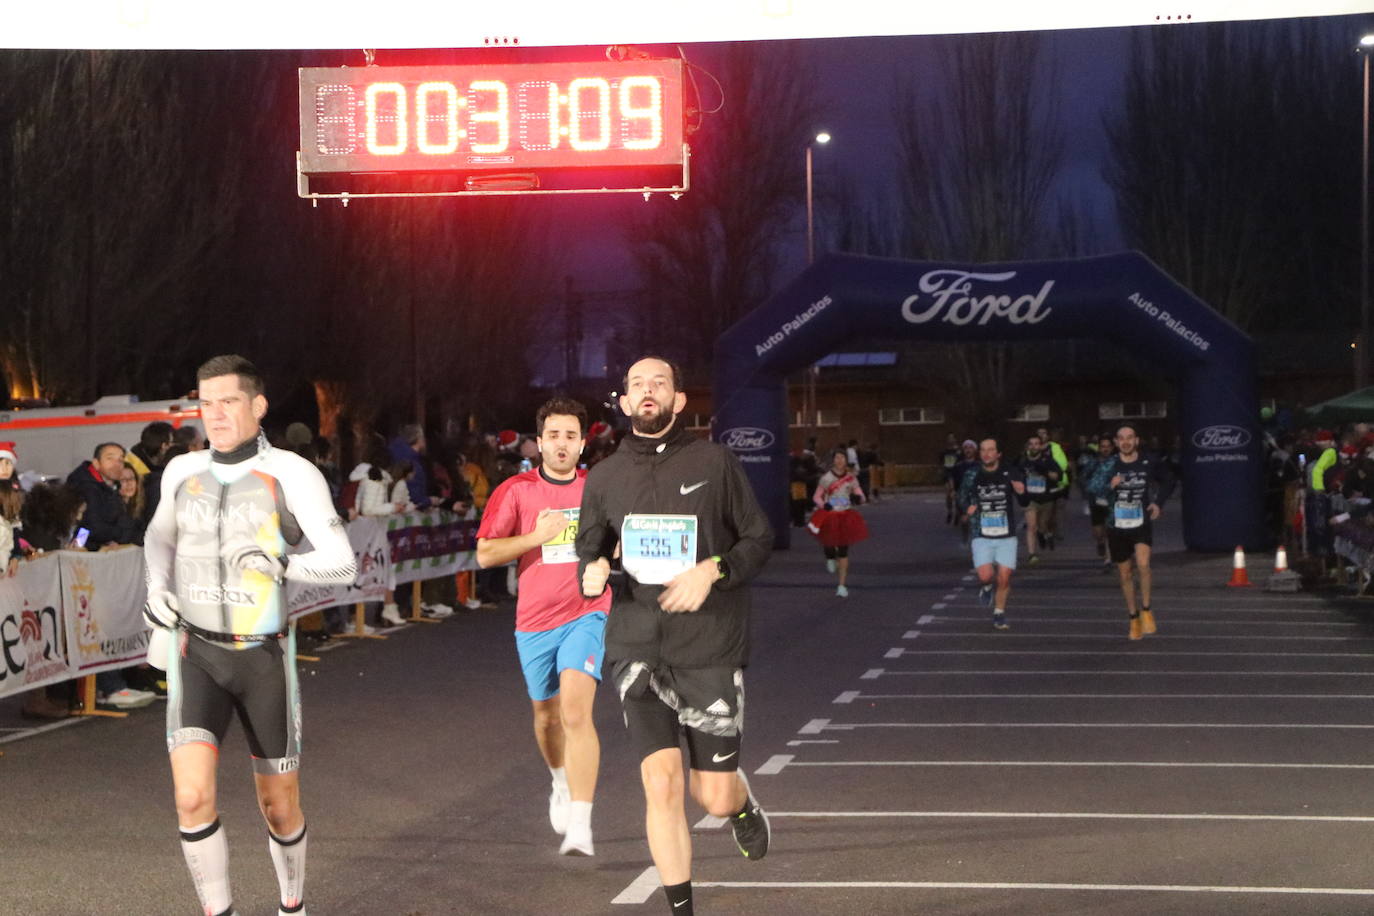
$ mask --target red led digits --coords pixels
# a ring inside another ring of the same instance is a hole
[[[610,122],[610,86],[607,80],[599,78],[579,78],[570,82],[568,92],[568,108],[569,140],[572,148],[579,151],[603,150],[609,148],[611,139]]]
[[[584,62],[348,68],[305,68],[300,71],[301,158],[303,174],[438,171],[678,166],[684,162],[682,64],[676,60],[647,60],[630,63]]]
[[[365,94],[365,129],[366,147],[369,153],[387,156],[400,155],[408,150],[407,119],[407,95],[404,85],[395,82],[373,83],[367,87]],[[386,137],[391,137],[391,143],[383,142]]]
[[[447,155],[456,151],[459,139],[458,122],[458,95],[455,85],[445,82],[426,82],[416,88],[416,138],[418,151],[431,155]],[[437,142],[433,139],[437,132],[442,136],[442,140]],[[442,130],[436,130],[436,125],[442,124]]]

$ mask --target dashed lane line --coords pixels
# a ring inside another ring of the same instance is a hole
[[[1032,882],[903,882],[899,881],[803,882],[714,882],[694,880],[694,888],[776,889],[882,889],[987,890],[1123,892],[1297,895],[1374,896],[1374,888],[1359,888],[1262,886],[1113,884],[1040,883]]]

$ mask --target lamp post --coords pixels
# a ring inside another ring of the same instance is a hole
[[[1363,388],[1369,384],[1370,360],[1369,354],[1371,330],[1370,323],[1369,232],[1370,228],[1369,209],[1370,90],[1370,55],[1374,50],[1374,34],[1366,34],[1360,39],[1358,51],[1363,55],[1362,135],[1360,222],[1360,334],[1357,356],[1357,388]]]
[[[820,131],[807,145],[805,151],[805,170],[807,257],[808,267],[814,262],[814,217],[813,194],[813,147],[817,144],[825,145],[832,138],[828,132]],[[816,378],[819,370],[813,365],[807,369],[808,376],[803,408],[804,420],[813,431],[818,427],[819,413],[816,403]]]
[[[814,219],[813,196],[813,147],[817,144],[827,144],[832,137],[826,132],[822,131],[817,134],[812,142],[808,143],[805,150],[805,175],[807,227],[807,262],[808,266],[814,262]]]

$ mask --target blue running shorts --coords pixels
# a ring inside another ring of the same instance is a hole
[[[1018,539],[1014,537],[1004,537],[994,538],[974,537],[971,544],[973,563],[975,568],[994,563],[1004,568],[1015,570],[1017,565]]]
[[[529,696],[534,701],[548,700],[559,693],[561,671],[570,669],[584,673],[600,682],[604,656],[604,634],[607,615],[603,612],[592,612],[551,630],[532,632],[515,631],[516,645]]]

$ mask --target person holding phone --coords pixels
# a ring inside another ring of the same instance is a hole
[[[117,443],[107,442],[96,446],[92,460],[85,461],[68,476],[67,482],[77,490],[86,504],[86,509],[78,524],[90,532],[84,546],[88,550],[99,550],[109,545],[142,544],[142,538],[138,521],[130,515],[119,492],[119,482],[125,466],[125,449]]]
[[[148,594],[145,616],[155,629],[148,660],[168,672],[167,738],[183,852],[205,914],[232,913],[227,839],[215,805],[219,747],[236,712],[244,727],[252,756],[256,794],[268,828],[270,853],[280,887],[280,913],[302,913],[307,827],[300,803],[300,699],[295,667],[295,631],[287,616],[285,579],[336,585],[355,581],[356,560],[324,478],[312,461],[269,445],[259,426],[268,409],[260,372],[242,356],[213,357],[198,369],[200,409],[212,449],[178,456],[164,470],[158,507],[148,529],[145,548]],[[310,551],[289,551],[307,537]]]

